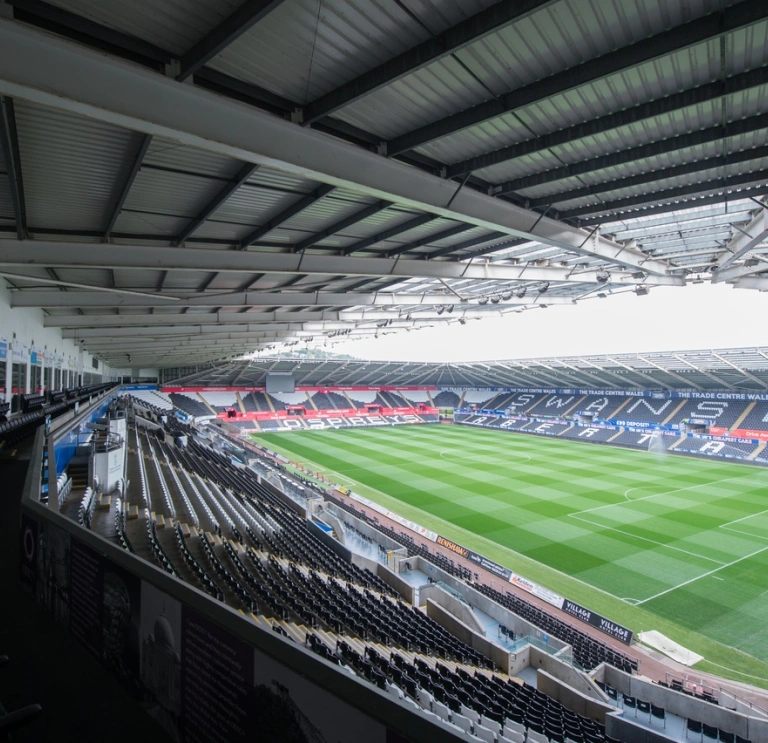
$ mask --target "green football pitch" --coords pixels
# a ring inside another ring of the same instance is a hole
[[[622,449],[614,447],[462,426],[430,425],[255,435],[257,442],[322,472],[335,475],[332,479],[433,530],[638,631],[656,629],[706,657],[701,668],[768,686],[768,472],[756,466]]]

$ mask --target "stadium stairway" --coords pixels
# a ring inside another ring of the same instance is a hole
[[[606,419],[613,419],[617,417],[621,410],[622,410],[635,398],[627,397],[616,409],[612,411],[609,415],[605,416]]]
[[[623,431],[624,430],[620,429],[612,436],[608,439],[607,439],[606,443],[610,443],[615,439],[619,437],[623,432]]]
[[[746,460],[753,460],[757,458],[765,449],[768,444],[766,441],[761,441],[754,451],[749,454],[746,458]]]
[[[687,435],[682,435],[672,444],[668,447],[668,450],[673,450],[677,448],[678,446],[687,440]]]
[[[241,413],[245,414],[247,412],[242,399],[239,392],[235,392],[236,398],[236,400]]]
[[[742,423],[753,410],[757,403],[754,400],[747,405],[745,409],[730,428],[729,427],[729,432],[736,430],[740,427]]]
[[[205,407],[210,411],[213,416],[218,416],[218,412],[212,407],[202,395],[201,393],[196,393],[196,396]]]
[[[662,421],[661,425],[666,425],[670,423],[675,417],[680,410],[687,404],[688,400],[683,399],[674,408],[670,414]]]
[[[272,413],[276,412],[271,396],[267,393],[265,391],[264,395],[268,404],[269,408]]]
[[[88,460],[86,459],[83,461],[71,461],[67,468],[67,472],[72,481],[72,491],[84,490],[88,485],[88,475],[89,467]]]
[[[346,400],[347,400],[349,408],[354,409],[358,408],[356,407],[358,406],[354,404],[345,391],[342,390],[341,393]]]
[[[575,404],[567,409],[562,415],[562,418],[572,414],[574,411],[578,411],[580,405],[589,395],[585,395],[580,397]]]

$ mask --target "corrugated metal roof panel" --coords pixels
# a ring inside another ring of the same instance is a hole
[[[209,219],[200,226],[192,235],[188,242],[193,242],[198,239],[210,238],[233,241],[232,243],[236,242],[239,236],[243,234],[243,225],[240,225],[215,219]],[[252,227],[247,228],[252,230]]]
[[[134,150],[135,135],[119,128],[26,102],[17,99],[15,110],[28,220],[31,227],[89,230],[97,230],[106,228],[109,210],[117,197],[116,184],[123,169],[126,155]]]
[[[264,223],[297,201],[299,196],[295,194],[269,190],[261,188],[253,188],[245,186],[239,189],[218,209],[213,213],[212,218],[218,222],[228,222],[234,224],[255,226]]]
[[[337,117],[387,139],[440,119],[471,106],[488,98],[488,91],[462,64],[452,57],[448,57],[385,87],[338,112]]]
[[[247,184],[260,185],[273,189],[296,193],[309,193],[319,185],[316,181],[271,168],[260,168],[252,177],[248,179]]]
[[[176,55],[180,55],[187,51],[227,17],[241,4],[240,0],[164,0],[159,4],[151,0],[132,0],[128,2],[103,2],[99,0],[52,0],[52,4],[112,28],[145,40]]]
[[[339,198],[336,193],[341,194],[340,190],[317,201],[283,224],[282,228],[286,230],[304,231],[310,233],[314,233],[326,228],[341,220],[351,216],[360,211],[367,205],[373,203],[376,199],[357,196],[354,200],[347,198]]]
[[[191,218],[221,190],[221,183],[202,177],[150,169],[142,169],[138,173],[124,205],[125,209],[148,213],[159,213],[167,215],[179,215]]]
[[[127,233],[141,235],[154,235],[166,236],[170,239],[179,234],[189,223],[189,218],[162,214],[152,214],[124,209],[116,221],[114,231],[118,233]]]
[[[143,160],[144,164],[177,169],[205,175],[216,176],[224,178],[231,178],[243,164],[239,161],[207,151],[192,147],[170,140],[154,137]]]
[[[637,5],[599,0],[562,0],[552,7],[544,9],[469,46],[452,56],[436,62],[396,83],[345,108],[342,117],[386,136],[399,134],[495,96],[524,86],[558,72],[643,39],[650,35],[716,10],[719,6],[715,0],[702,0],[684,5],[656,1]],[[476,153],[459,153],[453,150],[450,136],[441,141],[436,158],[448,163]],[[626,94],[629,98],[636,86],[629,86]],[[447,83],[448,90],[440,89]]]
[[[282,5],[213,60],[209,65],[239,79],[255,83],[301,104],[313,99],[406,50],[464,18],[491,4],[492,0],[424,0],[410,4],[410,9],[427,28],[415,22],[400,4],[382,0],[293,0]]]

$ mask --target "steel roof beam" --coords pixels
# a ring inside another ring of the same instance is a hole
[[[282,4],[285,0],[246,0],[229,16],[181,57],[180,64],[180,71],[176,78],[180,82],[189,77],[243,34],[247,32],[270,13]]]
[[[495,232],[489,234],[469,239],[453,245],[440,248],[432,251],[421,258],[425,259],[432,259],[456,253],[458,259],[462,260],[471,256],[466,254],[458,255],[461,251],[480,245],[506,237],[504,233]],[[501,249],[502,245],[484,248],[487,251]],[[529,242],[524,240],[520,239],[520,242]],[[516,239],[509,242],[516,243]],[[474,251],[480,255],[481,251]]]
[[[23,180],[13,101],[9,98],[0,96],[0,146],[7,171],[12,205],[14,216],[16,233],[19,240],[25,239],[28,233],[25,196],[24,195]]]
[[[365,276],[395,278],[429,278],[571,282],[576,283],[597,283],[596,270],[577,273],[574,269],[549,266],[505,265],[498,263],[483,263],[415,260],[400,258],[365,258],[304,254],[171,248],[135,245],[121,245],[119,250],[106,250],[100,245],[35,241],[33,249],[27,241],[1,240],[0,265],[96,268],[129,268],[155,271],[170,270],[220,272],[272,273]],[[685,282],[680,276],[647,276],[648,284],[682,286]],[[633,284],[639,282],[626,273],[612,271],[611,283]],[[285,294],[272,294],[278,301]]]
[[[655,204],[659,202],[716,191],[725,191],[742,185],[757,184],[765,189],[768,178],[768,170],[764,170],[735,175],[664,190],[646,194],[623,198],[587,206],[574,208],[560,213],[562,219],[571,219],[588,215],[600,215],[601,221],[608,219],[607,215],[612,211],[616,211],[637,208],[647,204]]]
[[[409,315],[415,320],[480,319],[490,317],[500,317],[508,314],[502,310],[510,306],[520,307],[534,304],[531,302],[509,302],[505,304],[480,306],[476,304],[457,306],[452,313],[437,313],[431,305],[421,309],[400,310],[396,313],[385,310],[327,310],[294,312],[280,311],[270,312],[187,314],[97,315],[54,315],[44,317],[44,327],[75,328],[174,327],[220,325],[293,322],[298,323],[333,322],[346,323],[338,327],[348,327],[349,322],[373,322],[385,320],[402,321]],[[571,305],[576,301],[567,297],[550,297],[547,304]]]
[[[725,248],[727,257],[719,263],[721,270],[727,268],[768,238],[768,217],[765,206],[762,206],[757,214],[743,230],[738,230],[737,233]]]
[[[462,21],[443,32],[425,41],[331,91],[304,107],[303,122],[308,124],[329,115],[335,111],[442,58],[447,56],[480,39],[551,4],[554,0],[518,0],[518,2],[500,2]]]
[[[760,260],[753,266],[747,266],[743,264],[732,265],[726,268],[722,268],[714,273],[712,279],[713,283],[731,282],[751,275],[768,272],[768,263],[764,260]]]
[[[484,102],[394,138],[387,143],[387,152],[390,156],[416,148],[426,143],[547,98],[587,85],[632,68],[716,38],[755,23],[768,17],[768,6],[761,0],[745,0],[735,5],[673,28],[601,56]]]
[[[329,194],[334,190],[334,186],[328,185],[322,185],[310,193],[302,197],[264,224],[255,229],[238,242],[240,249],[244,249],[298,214],[302,211]]]
[[[605,155],[522,177],[503,183],[493,190],[495,194],[511,193],[578,176],[596,172],[633,162],[733,137],[765,130],[768,125],[768,114],[762,114],[728,123],[728,126],[719,125],[622,150]]]
[[[219,208],[258,170],[260,166],[248,163],[243,165],[233,179],[222,188],[200,211],[185,229],[175,237],[174,244],[178,246],[183,243],[203,224],[210,218],[215,211]]]
[[[761,291],[768,291],[768,276],[749,276],[747,277],[741,278],[734,284],[735,288],[742,289],[751,289]]]
[[[680,211],[684,209],[692,209],[703,206],[716,205],[722,206],[724,201],[723,193],[715,193],[708,196],[695,196],[688,199],[658,205],[639,207],[633,212],[622,211],[612,214],[595,214],[580,218],[573,218],[581,226],[599,225],[603,223],[629,219],[636,216],[641,216],[645,217],[656,214],[666,214]],[[768,193],[768,184],[761,186],[756,186],[749,189],[749,195],[758,196]],[[744,195],[738,193],[728,197],[734,200]]]
[[[103,237],[105,241],[109,240],[113,229],[126,201],[135,180],[140,171],[143,160],[153,139],[152,135],[143,134],[140,140],[138,150],[133,158],[132,163],[123,183],[121,190],[114,205],[112,206]]]
[[[356,252],[362,251],[379,243],[408,231],[422,226],[436,219],[435,215],[429,214],[422,214],[404,223],[379,232],[342,249],[339,253],[343,256],[349,256]]]
[[[329,227],[318,232],[304,239],[292,247],[293,252],[300,252],[315,245],[324,239],[338,233],[342,232],[349,227],[362,221],[392,206],[392,202],[379,200],[346,218],[339,221]]]
[[[534,239],[563,249],[595,255],[636,268],[642,263],[647,272],[665,274],[668,268],[663,262],[649,261],[640,253],[599,236],[591,241],[585,232],[466,187],[457,193],[456,184],[311,129],[296,126],[284,120],[191,85],[181,85],[163,75],[96,52],[9,21],[0,21],[0,93],[171,140],[246,162],[268,165],[305,178],[354,190],[363,195],[395,202],[405,207],[520,237]]]
[[[738,74],[725,80],[706,84],[632,107],[552,132],[459,162],[447,166],[447,177],[452,178],[518,158],[530,155],[627,126],[642,121],[662,116],[703,103],[710,103],[722,97],[768,84],[768,66]]]
[[[396,256],[441,240],[450,238],[463,233],[469,230],[474,229],[472,225],[460,224],[460,225],[448,228],[438,233],[401,245],[394,249],[385,252],[386,257]],[[431,254],[424,257],[435,257]]]
[[[64,293],[57,291],[13,291],[11,298],[11,307],[82,307],[86,308],[107,307],[142,308],[159,307],[175,309],[217,307],[354,307],[367,306],[390,307],[416,307],[453,306],[458,310],[469,306],[478,307],[477,299],[463,302],[454,296],[446,294],[400,294],[388,292],[368,293],[344,293],[322,292],[313,293],[283,292],[279,293],[251,292],[216,293],[193,296],[183,299],[173,296],[159,295],[155,298],[128,294],[121,296],[113,293],[72,291]],[[513,298],[507,301],[482,306],[491,308],[495,307],[516,306],[535,303],[535,292],[531,291],[531,296],[524,299]],[[574,298],[544,295],[540,302],[570,304]],[[161,314],[160,318],[175,317]]]
[[[563,191],[527,200],[527,206],[533,208],[552,205],[563,202],[637,186],[655,183],[671,178],[689,175],[716,168],[731,166],[768,157],[768,146],[760,146],[752,149],[701,159],[670,167],[613,180],[567,191]]]

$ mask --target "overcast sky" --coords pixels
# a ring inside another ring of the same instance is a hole
[[[335,346],[333,350],[360,358],[412,361],[466,361],[612,353],[732,348],[751,346],[768,346],[768,295],[755,291],[734,289],[730,286],[705,284],[676,288],[654,287],[648,295],[639,297],[632,292],[583,302],[572,306],[552,306],[498,318],[406,332],[370,340],[353,341]]]

